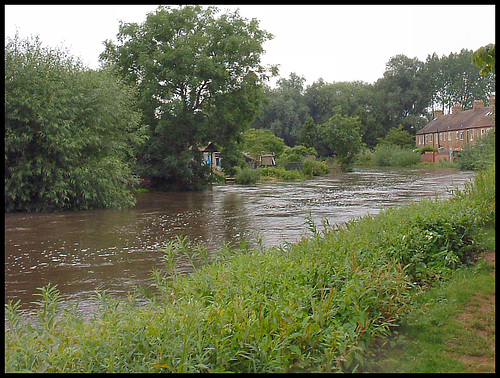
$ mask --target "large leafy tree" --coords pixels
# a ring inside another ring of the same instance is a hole
[[[251,128],[247,130],[243,133],[244,144],[243,145],[243,150],[248,153],[252,156],[256,158],[264,154],[269,153],[274,153],[279,156],[284,150],[285,144],[283,139],[274,135],[270,130],[256,129]]]
[[[277,87],[266,91],[267,100],[265,105],[253,125],[256,128],[269,129],[277,136],[284,139],[285,143],[289,146],[293,146],[300,140],[300,133],[303,123],[308,119],[309,110],[304,100],[304,92],[305,78],[292,72],[288,78],[280,78],[277,82]]]
[[[361,125],[359,118],[355,117],[348,117],[341,114],[335,114],[325,123],[318,125],[317,138],[315,147],[319,155],[324,157],[335,156],[339,163],[342,170],[349,170],[350,165],[353,163],[355,156],[360,150],[362,146]]]
[[[45,211],[86,209],[129,206],[135,202],[129,187],[137,181],[131,170],[135,148],[142,142],[142,132],[138,125],[139,113],[135,110],[132,92],[106,71],[97,72],[88,69],[61,49],[44,48],[38,38],[22,40],[17,36],[8,40],[5,47],[5,211]]]
[[[314,146],[317,136],[317,127],[313,117],[309,117],[304,124],[301,130],[300,136],[300,140],[301,145],[306,146],[304,147],[310,148]]]
[[[473,105],[474,100],[482,100],[487,101],[490,93],[494,91],[495,86],[494,81],[494,74],[490,70],[487,75],[481,75],[479,67],[472,61],[474,54],[471,50],[463,49],[458,53],[451,53],[447,56],[440,57],[436,54],[428,55],[425,66],[425,75],[431,88],[431,100],[429,105],[433,107],[442,109],[446,112],[450,111],[455,103],[460,103],[466,109],[471,109]]]
[[[332,116],[338,113],[348,117],[358,117],[361,123],[361,131],[364,141],[367,145],[372,146],[376,144],[376,138],[384,136],[386,131],[384,129],[382,123],[386,115],[381,98],[375,90],[373,85],[358,81],[352,82],[339,82],[327,83],[320,79],[311,85],[305,90],[304,99],[309,109],[310,114],[314,121],[319,124],[327,122]]]
[[[143,122],[151,126],[150,138],[139,157],[144,173],[152,176],[152,182],[158,185],[173,185],[182,189],[198,189],[205,181],[207,172],[202,169],[197,146],[213,142],[227,152],[233,148],[243,130],[252,120],[260,104],[262,87],[267,71],[260,64],[263,43],[273,36],[259,28],[257,20],[248,20],[241,17],[237,11],[218,15],[218,9],[213,7],[187,6],[176,8],[160,6],[155,12],[149,13],[143,23],[121,23],[116,44],[107,40],[101,59],[115,68],[117,73],[138,87],[141,107],[144,114]]]
[[[415,125],[416,120],[422,115],[426,114],[426,110],[430,103],[431,99],[431,90],[426,72],[424,68],[425,64],[416,58],[410,58],[404,55],[397,55],[389,60],[386,65],[386,69],[382,78],[378,80],[375,85],[378,92],[383,93],[386,116],[384,123],[385,128],[387,131],[402,124],[406,130],[413,134],[419,127]],[[426,122],[422,118],[422,123]]]

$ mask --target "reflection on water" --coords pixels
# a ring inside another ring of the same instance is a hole
[[[154,192],[137,195],[137,204],[133,209],[83,211],[46,214],[5,213],[5,301],[21,299],[25,308],[31,308],[38,288],[49,283],[56,284],[64,297],[84,301],[98,286],[115,294],[128,292],[134,284],[146,284],[153,267],[161,268],[162,245],[180,235],[187,236],[191,241],[206,243],[212,250],[226,242],[237,244],[244,240],[255,240],[258,235],[266,247],[294,241],[309,232],[304,220],[310,213],[318,226],[325,217],[331,224],[344,222],[355,217],[377,213],[383,208],[431,196],[446,197],[455,186],[461,188],[472,177],[472,173],[450,169],[429,168],[425,169],[358,169],[353,172],[318,178],[301,182],[265,183],[253,186],[223,185],[202,192],[168,193]]]

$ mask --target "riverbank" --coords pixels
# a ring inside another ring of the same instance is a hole
[[[187,236],[189,240],[207,245],[209,250],[215,250],[227,242],[235,246],[249,242],[252,249],[262,242],[265,248],[284,243],[293,243],[309,233],[304,224],[310,213],[319,226],[325,218],[335,225],[368,214],[376,214],[382,209],[428,198],[448,198],[456,187],[462,189],[473,177],[473,172],[436,168],[360,168],[352,172],[318,177],[308,180],[285,182],[266,182],[251,186],[233,185],[220,185],[201,192],[153,192],[136,194],[137,205],[129,209],[111,209],[43,214],[5,213],[5,301],[21,299],[25,309],[37,308],[30,303],[37,300],[38,288],[50,283],[56,285],[65,299],[81,302],[80,308],[92,315],[95,311],[94,301],[86,300],[96,287],[105,288],[110,295],[124,296],[134,285],[148,285],[153,268],[162,269],[161,248],[178,235]]]
[[[37,312],[38,320],[27,326],[20,323],[14,305],[7,310],[10,327],[5,339],[5,371],[82,372],[239,372],[360,371],[367,364],[368,347],[373,340],[389,335],[420,294],[437,284],[449,280],[455,272],[472,263],[481,251],[479,247],[480,230],[495,219],[495,168],[477,175],[474,182],[448,200],[429,199],[399,207],[387,209],[374,216],[367,216],[334,226],[324,225],[324,231],[319,231],[314,222],[309,222],[313,236],[296,243],[268,249],[234,249],[224,246],[211,258],[205,250],[182,239],[170,244],[165,252],[166,270],[154,272],[156,291],[141,290],[150,303],[138,307],[139,293],[129,295],[126,301],[116,301],[100,291],[97,295],[102,305],[92,321],[84,322],[76,309],[60,310],[60,300],[56,290],[46,290]],[[195,266],[210,262],[190,275],[177,274],[178,261]]]
[[[495,373],[495,230],[490,228],[487,232],[488,240],[483,241],[487,251],[481,255],[477,263],[473,266],[456,272],[452,278],[422,295],[402,319],[401,326],[392,332],[390,337],[380,339],[370,347],[372,354],[369,365],[365,367],[364,372],[389,373]]]

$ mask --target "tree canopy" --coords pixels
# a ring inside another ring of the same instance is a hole
[[[280,78],[277,82],[277,87],[265,92],[267,99],[259,115],[253,124],[253,127],[258,128],[269,129],[277,136],[284,139],[285,143],[290,146],[294,146],[298,142],[302,125],[306,120],[309,112],[307,105],[304,100],[304,92],[305,78],[292,72],[288,78]]]
[[[482,47],[473,53],[472,60],[473,63],[480,67],[480,75],[487,75],[491,73],[495,74],[495,44],[489,44]]]
[[[401,124],[399,127],[391,129],[384,138],[379,138],[379,145],[388,145],[392,146],[396,145],[402,148],[411,149],[415,147],[415,139],[408,131],[404,130]]]
[[[487,75],[481,75],[479,67],[473,62],[474,53],[471,50],[463,49],[458,53],[451,53],[447,56],[438,57],[436,54],[428,55],[426,63],[426,77],[431,86],[431,99],[429,106],[435,108],[440,108],[446,112],[451,110],[454,104],[460,103],[465,110],[472,109],[474,100],[480,100],[487,101],[491,93],[495,91],[495,84],[494,71]]]
[[[348,117],[341,114],[335,114],[325,123],[318,125],[317,137],[315,147],[319,155],[325,157],[330,156],[334,156],[339,160],[341,170],[348,170],[353,161],[355,156],[360,150],[362,146],[362,141],[360,129],[361,125],[359,118],[355,117]]]
[[[243,151],[249,153],[251,156],[256,158],[264,154],[270,153],[274,153],[279,156],[283,151],[285,144],[283,139],[277,136],[269,130],[255,129],[249,129],[244,132],[243,135],[244,142],[243,147]]]
[[[131,170],[134,159],[135,150],[142,142],[142,130],[139,126],[139,113],[135,110],[132,90],[119,82],[105,70],[99,71],[88,70],[62,50],[43,47],[38,38],[23,40],[17,37],[8,40],[5,47],[5,211],[49,211],[131,206],[135,201],[129,188],[137,181]]]
[[[116,44],[106,40],[105,50],[101,56],[103,62],[112,66],[120,76],[137,86],[140,98],[139,103],[143,112],[143,123],[150,125],[150,139],[139,156],[143,172],[151,176],[158,185],[174,185],[186,189],[198,189],[207,178],[206,173],[200,169],[200,158],[196,146],[212,142],[229,152],[239,140],[240,134],[252,120],[262,100],[262,84],[267,77],[267,70],[260,63],[260,57],[263,52],[262,44],[273,36],[260,28],[256,19],[248,20],[241,17],[237,11],[219,15],[216,7],[184,6],[175,8],[160,6],[156,11],[148,14],[145,23],[121,23]]]

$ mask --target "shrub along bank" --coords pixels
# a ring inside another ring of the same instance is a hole
[[[388,334],[417,295],[427,287],[452,276],[454,270],[472,262],[479,251],[476,244],[483,225],[495,223],[495,166],[478,174],[474,180],[450,199],[439,201],[430,199],[383,211],[377,215],[359,218],[340,226],[329,226],[326,221],[322,232],[309,221],[313,235],[298,242],[268,249],[233,248],[226,246],[212,254],[203,246],[193,245],[181,238],[167,246],[165,253],[166,270],[153,272],[155,291],[140,290],[121,302],[101,292],[95,293],[102,305],[92,320],[84,320],[75,308],[61,309],[58,291],[50,287],[43,290],[39,308],[32,321],[23,324],[16,304],[8,304],[6,312],[8,322],[5,337],[5,371],[81,372],[237,372],[354,371],[364,366],[368,342]],[[179,260],[198,269],[192,274],[179,274]],[[140,304],[140,292],[148,301]]]

